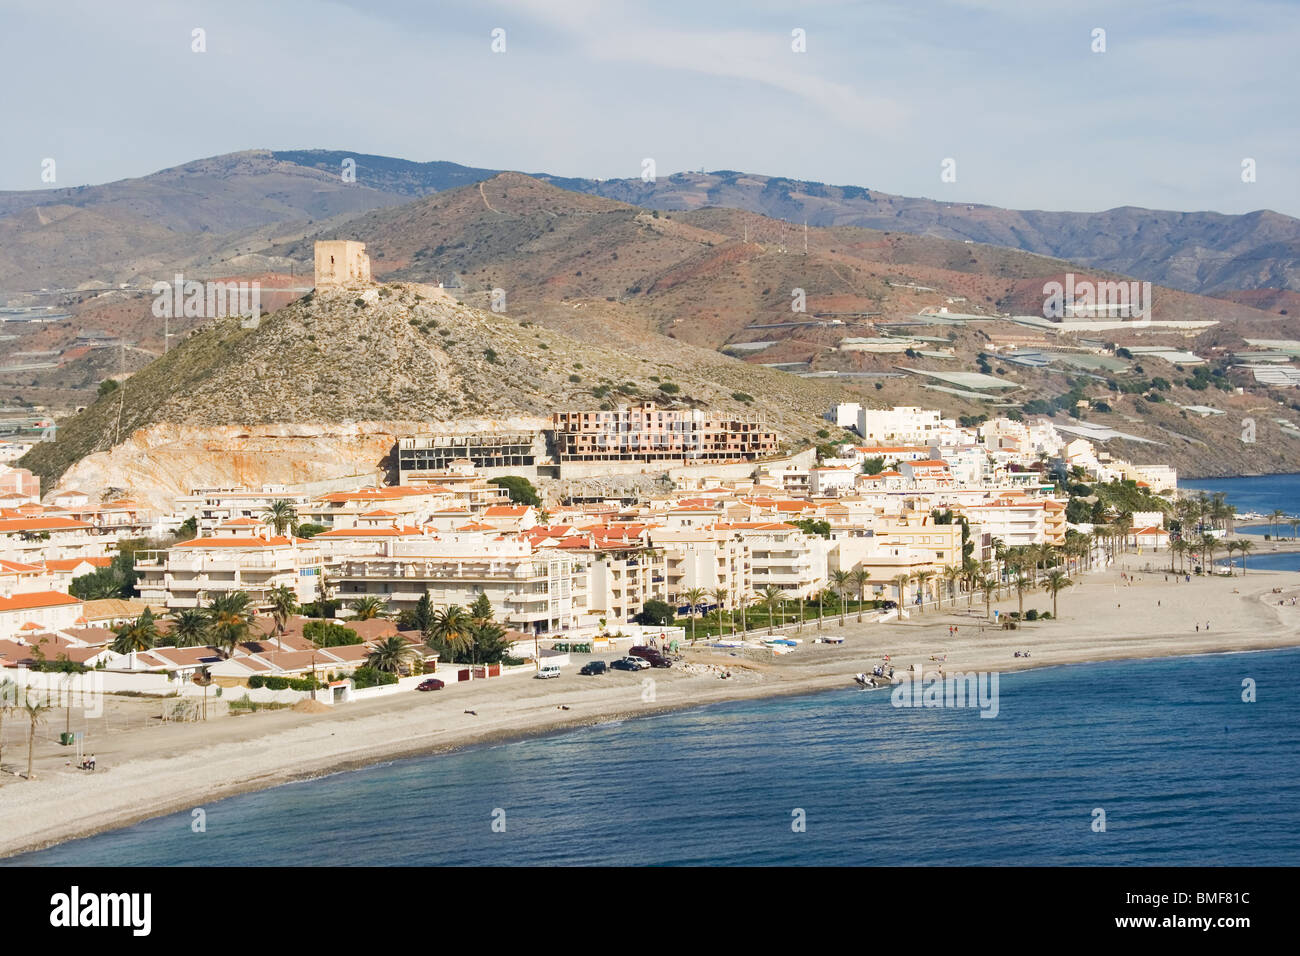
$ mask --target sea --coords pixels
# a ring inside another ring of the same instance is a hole
[[[1300,650],[1287,650],[1071,665],[1004,674],[998,679],[996,716],[982,717],[978,707],[895,707],[890,691],[849,688],[809,695],[720,704],[438,755],[406,759],[233,797],[4,861],[5,865],[531,865],[1300,865],[1300,714],[1291,692],[1300,668]]]
[[[1228,503],[1235,506],[1239,514],[1250,513],[1268,515],[1279,509],[1289,516],[1300,517],[1300,473],[1180,481],[1180,488],[1208,493],[1223,492]],[[1263,540],[1264,534],[1290,541],[1295,533],[1285,521],[1275,525],[1265,519],[1256,523],[1237,522],[1234,528],[1236,534],[1256,538],[1255,549],[1245,559],[1246,569],[1300,571],[1300,552],[1268,553],[1269,543]],[[1233,567],[1242,568],[1242,558],[1237,557],[1232,560]],[[1215,559],[1215,564],[1227,564],[1225,555]]]

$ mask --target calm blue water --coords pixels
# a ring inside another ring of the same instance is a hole
[[[1267,515],[1279,509],[1287,514],[1300,516],[1300,473],[1217,479],[1194,479],[1179,485],[1184,488],[1209,493],[1224,492],[1228,503],[1235,506],[1239,513],[1258,513]],[[1269,554],[1267,550],[1272,545],[1261,540],[1267,534],[1284,541],[1291,540],[1294,533],[1286,521],[1275,524],[1267,522],[1245,525],[1238,523],[1234,526],[1235,534],[1260,538],[1255,551],[1246,558],[1246,569],[1273,570],[1300,570],[1300,553]],[[1233,558],[1233,567],[1242,567],[1240,558]],[[1216,564],[1226,563],[1226,554],[1222,558],[1216,557]]]
[[[1191,479],[1180,482],[1179,487],[1196,491],[1205,491],[1208,495],[1217,492],[1225,493],[1227,502],[1235,506],[1240,513],[1254,512],[1268,515],[1275,509],[1280,509],[1290,515],[1300,515],[1300,474],[1273,475],[1212,479]],[[1278,531],[1289,537],[1290,531],[1289,527]]]
[[[1300,571],[1300,552],[1294,551],[1290,552],[1272,553],[1262,550],[1257,550],[1250,553],[1245,560],[1245,568],[1247,575],[1252,571],[1278,570],[1289,571]],[[1227,561],[1226,554],[1220,550],[1214,557],[1215,566],[1225,565]],[[1234,568],[1241,569],[1243,565],[1241,557],[1234,557],[1231,562]],[[1267,549],[1270,545],[1264,544],[1260,546]]]
[[[207,833],[193,834],[185,812],[9,861],[29,864],[364,864],[397,865],[462,864],[1300,864],[1300,710],[1293,701],[1300,651],[1076,665],[1002,676],[998,717],[982,720],[976,710],[893,708],[887,693],[845,690],[804,697],[728,704],[514,743],[408,760],[224,800],[207,806]],[[1258,703],[1240,702],[1242,679],[1257,681]],[[1091,832],[1092,811],[1100,806],[1107,813],[1107,833]],[[807,831],[791,832],[793,809],[806,810]],[[495,807],[506,811],[506,833],[490,829]]]

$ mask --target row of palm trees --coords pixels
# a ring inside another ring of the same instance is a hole
[[[1255,543],[1247,539],[1236,539],[1224,541],[1209,533],[1203,533],[1198,540],[1177,539],[1170,544],[1170,572],[1185,573],[1189,556],[1200,556],[1203,566],[1207,571],[1213,567],[1214,554],[1221,547],[1228,554],[1231,572],[1232,555],[1239,553],[1242,557],[1242,574],[1246,574],[1246,557],[1255,547]]]

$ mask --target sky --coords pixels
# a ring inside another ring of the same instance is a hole
[[[1092,211],[1127,205],[1236,213],[1266,208],[1300,216],[1300,106],[1294,64],[1300,41],[1300,0],[882,0],[785,2],[560,0],[219,0],[0,0],[0,56],[7,78],[0,143],[0,190],[23,190],[109,182],[240,149],[324,148],[570,176],[612,178],[639,176],[648,158],[660,176],[683,170],[730,169],[1011,208]],[[45,159],[55,159],[55,183],[41,179]],[[194,30],[203,30],[204,52],[195,52]]]

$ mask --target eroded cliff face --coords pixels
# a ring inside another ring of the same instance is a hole
[[[49,491],[74,488],[95,498],[110,492],[162,511],[170,511],[176,497],[202,487],[246,487],[257,489],[266,484],[307,485],[320,484],[320,488],[370,485],[387,478],[399,437],[437,432],[440,426],[425,422],[385,421],[342,424],[283,424],[198,427],[159,423],[136,431],[125,442],[107,451],[95,452],[74,464]],[[455,431],[532,430],[545,426],[543,419],[517,418],[506,420],[482,420],[457,423]]]

